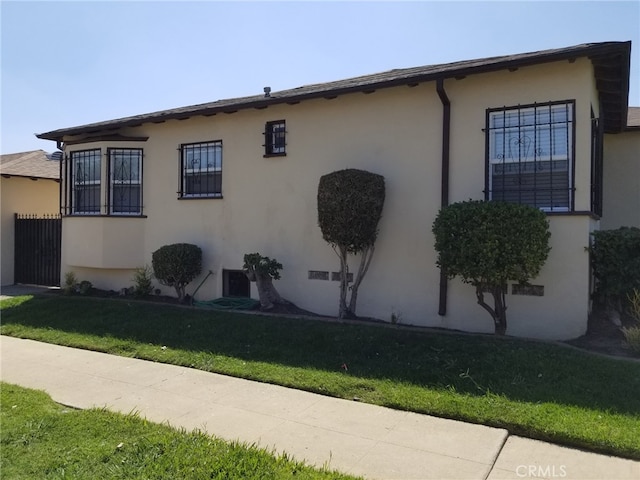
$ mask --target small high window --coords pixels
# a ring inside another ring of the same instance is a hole
[[[221,184],[222,186],[222,140],[208,142],[187,144],[182,144],[180,148],[181,176],[181,188],[179,194],[179,198],[220,198],[222,195]]]
[[[286,155],[286,125],[285,120],[275,121],[267,122],[265,128],[265,157],[274,156],[282,156]]]

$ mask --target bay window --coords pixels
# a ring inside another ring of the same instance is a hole
[[[142,215],[142,168],[143,150],[138,148],[108,148],[105,156],[103,149],[94,149],[71,151],[63,161],[64,192],[61,198],[61,212],[65,215]],[[103,155],[107,161],[102,161]]]

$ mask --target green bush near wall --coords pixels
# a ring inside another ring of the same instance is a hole
[[[449,278],[460,277],[462,281],[475,287],[478,303],[493,316],[496,334],[506,334],[506,291],[504,287],[510,280],[525,284],[538,275],[548,256],[550,233],[545,213],[531,206],[503,202],[470,200],[449,205],[441,209],[432,226],[435,239],[435,248],[438,253],[437,264]],[[483,300],[485,292],[491,293],[494,299],[493,308]]]
[[[345,247],[349,253],[358,253],[365,248],[374,244],[377,237],[379,221],[381,217],[385,198],[385,182],[383,176],[366,171],[355,169],[346,169],[327,174],[322,176],[319,183],[317,199],[318,221],[324,240],[332,245]]]
[[[202,250],[196,245],[185,243],[177,243],[164,246],[152,253],[152,262],[153,274],[160,283],[167,286],[174,287],[180,300],[184,300],[185,296],[185,286],[200,274],[202,261]]]
[[[617,304],[622,307],[635,288],[640,290],[640,228],[632,227],[622,227],[614,230],[604,230],[592,232],[593,240],[591,248],[593,273],[596,279],[596,297],[599,301]]]

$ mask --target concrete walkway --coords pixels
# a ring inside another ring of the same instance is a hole
[[[188,429],[199,429],[228,440],[238,440],[289,454],[298,459],[320,467],[324,466],[371,479],[510,479],[530,478],[599,479],[640,479],[640,462],[589,453],[513,436],[504,430],[389,409],[185,368],[8,337],[0,335],[1,380],[30,388],[46,390],[56,402],[78,408],[103,407],[124,413],[135,411],[150,420]]]
[[[6,285],[0,286],[0,300],[7,299],[14,296],[27,295],[42,293],[46,293],[48,291],[52,291],[59,290],[61,287],[50,287],[46,286],[28,285],[17,284],[13,285]]]

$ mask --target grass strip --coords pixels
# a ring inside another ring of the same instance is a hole
[[[326,469],[316,469],[282,455],[277,455],[255,446],[220,440],[198,430],[189,432],[146,421],[135,414],[123,415],[100,409],[74,410],[54,403],[49,396],[42,392],[2,383],[0,387],[2,430],[0,434],[0,443],[2,454],[2,477],[14,479],[49,479],[72,478],[101,479],[239,479],[345,479],[355,478]]]
[[[178,365],[291,387],[332,396],[508,429],[511,433],[552,442],[640,460],[640,363],[603,357],[547,343],[481,335],[467,335],[265,316],[184,308],[122,300],[55,296],[25,296],[2,302],[2,334]]]

